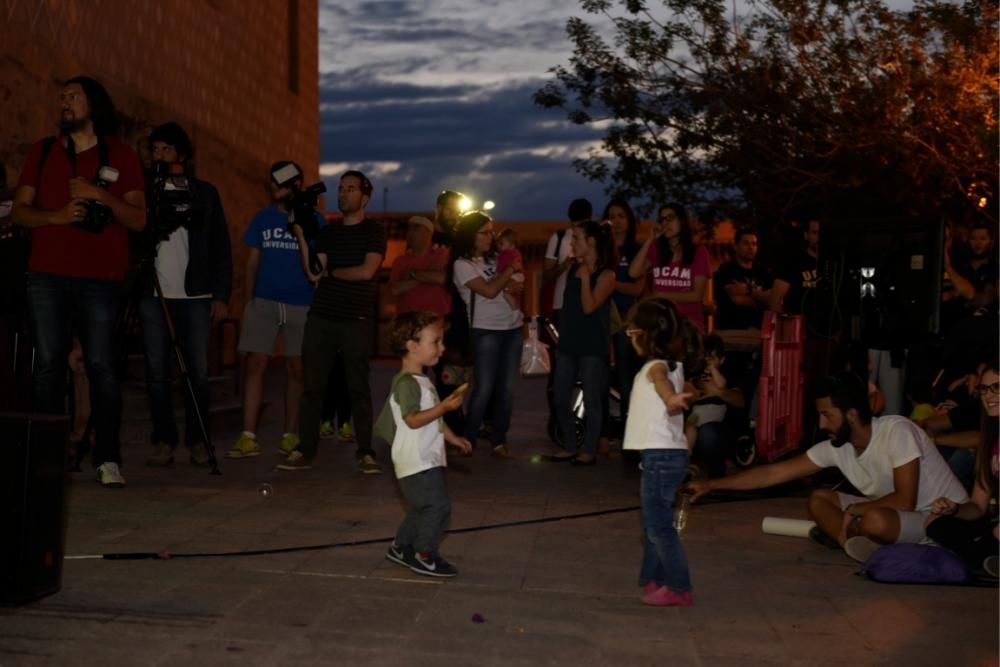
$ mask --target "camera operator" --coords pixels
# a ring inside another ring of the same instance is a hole
[[[149,185],[150,208],[144,244],[155,269],[164,302],[174,324],[174,334],[183,356],[197,403],[197,413],[189,391],[185,393],[185,440],[192,464],[205,466],[210,462],[197,416],[199,412],[207,427],[209,402],[208,375],[208,343],[211,326],[226,318],[232,279],[231,247],[223,208],[217,189],[209,183],[194,177],[191,162],[194,152],[190,137],[177,123],[169,122],[154,129],[148,140],[156,171]],[[146,363],[146,384],[153,429],[152,433],[153,453],[146,463],[150,466],[171,466],[179,439],[172,401],[172,371],[176,364],[169,327],[160,300],[153,290],[152,275],[140,270],[142,295],[139,306]]]
[[[284,429],[277,447],[282,454],[290,454],[299,445],[298,428],[299,408],[303,387],[302,343],[306,317],[315,289],[302,270],[298,243],[288,228],[295,192],[301,191],[301,174],[279,184],[275,177],[291,167],[293,173],[302,174],[297,163],[285,160],[272,164],[268,181],[272,205],[260,210],[250,222],[242,239],[248,250],[244,274],[245,303],[237,351],[246,355],[243,397],[243,430],[227,454],[227,458],[238,459],[259,456],[260,448],[256,434],[262,400],[265,374],[279,334],[283,337],[286,375]],[[321,214],[313,209],[317,228],[325,223]]]
[[[34,411],[53,414],[65,414],[67,356],[74,326],[81,339],[87,373],[90,380],[96,437],[93,459],[99,482],[106,487],[124,487],[125,481],[120,472],[121,385],[114,366],[113,334],[118,312],[119,294],[129,262],[127,230],[143,230],[146,220],[142,173],[136,153],[114,137],[118,122],[110,95],[95,79],[78,76],[66,82],[60,92],[60,136],[37,142],[31,149],[15,193],[13,215],[15,223],[31,229],[32,245],[28,268],[28,302],[36,352],[33,386]],[[98,171],[117,170],[117,179],[103,187],[96,183]],[[94,225],[90,214],[103,206],[104,213]]]

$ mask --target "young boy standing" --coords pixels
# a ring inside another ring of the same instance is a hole
[[[391,457],[400,488],[408,506],[408,511],[386,555],[387,559],[424,576],[453,577],[458,571],[439,555],[437,549],[450,517],[450,503],[444,478],[446,464],[445,441],[467,454],[472,451],[469,441],[454,434],[442,419],[443,414],[461,407],[464,392],[460,389],[440,403],[433,382],[423,374],[423,368],[435,366],[443,352],[444,319],[440,315],[422,311],[402,313],[392,320],[389,330],[389,340],[392,351],[402,357],[401,371],[392,379],[390,394],[375,426],[375,435],[391,443]]]

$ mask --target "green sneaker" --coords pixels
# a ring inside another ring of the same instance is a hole
[[[331,420],[322,421],[319,434],[320,439],[331,439],[337,436],[337,431]]]
[[[350,423],[346,422],[341,427],[338,433],[338,440],[341,442],[350,443],[355,441],[354,433]]]
[[[227,453],[227,458],[236,459],[258,456],[260,452],[260,447],[256,440],[242,433],[237,441]]]
[[[282,454],[287,455],[297,449],[300,443],[299,437],[295,434],[289,433],[284,433],[279,444],[279,452]]]

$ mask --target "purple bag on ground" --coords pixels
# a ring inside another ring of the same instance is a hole
[[[874,552],[863,565],[861,573],[876,581],[887,583],[941,583],[960,584],[971,580],[969,571],[963,560],[953,552],[943,547],[925,544],[894,544],[881,547]]]

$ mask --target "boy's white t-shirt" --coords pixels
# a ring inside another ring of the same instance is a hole
[[[572,240],[572,229],[568,228],[552,234],[546,247],[545,259],[556,260],[560,266],[566,259],[573,257]],[[554,285],[552,308],[557,311],[562,308],[563,298],[569,270],[561,272]],[[562,234],[561,245],[559,238]]]
[[[435,420],[418,429],[412,429],[405,422],[404,415],[433,408],[439,401],[434,385],[425,375],[401,373],[394,378],[387,403],[391,410],[395,431],[391,441],[391,456],[396,477],[402,478],[436,467],[447,467],[444,438],[444,431],[441,419]]]
[[[658,449],[689,449],[684,431],[684,416],[682,412],[669,416],[666,406],[648,377],[649,370],[655,365],[662,364],[667,368],[668,377],[677,393],[683,392],[684,383],[683,363],[676,363],[672,371],[666,361],[660,360],[652,360],[643,365],[635,377],[629,404],[629,410],[623,442],[623,448],[633,450]]]
[[[511,307],[501,292],[491,299],[476,293],[472,328],[499,331],[508,331],[521,326],[524,318],[520,310]],[[496,265],[494,261],[488,262],[479,257],[474,259],[461,258],[455,261],[453,271],[454,275],[453,280],[456,287],[467,308],[471,309],[472,292],[466,284],[478,277],[489,283],[496,275]]]
[[[945,497],[957,503],[965,503],[969,499],[966,492],[923,430],[910,420],[900,416],[886,416],[872,419],[872,433],[870,443],[859,456],[850,442],[836,448],[828,439],[813,446],[805,453],[813,463],[821,467],[837,467],[845,476],[866,498],[879,499],[894,492],[894,469],[920,458],[918,492],[915,511],[928,512],[936,498]]]

